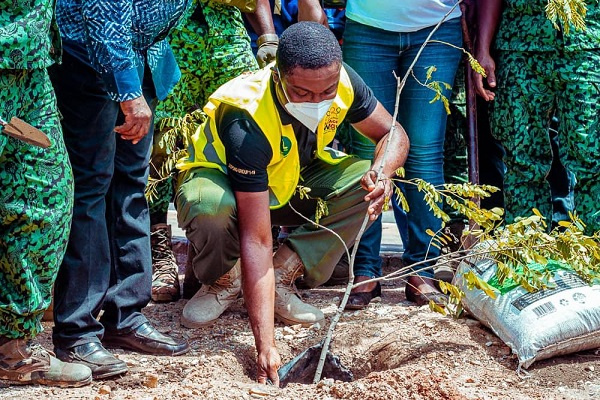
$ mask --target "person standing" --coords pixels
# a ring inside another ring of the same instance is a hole
[[[394,111],[397,88],[396,76],[402,78],[430,33],[438,23],[449,13],[446,19],[430,39],[436,41],[427,44],[414,67],[413,74],[408,79],[400,97],[398,120],[406,130],[411,142],[411,147],[405,167],[407,179],[420,178],[434,185],[444,184],[443,168],[444,144],[447,115],[441,100],[432,104],[435,93],[425,85],[427,72],[430,67],[436,67],[431,79],[452,85],[463,52],[447,44],[462,47],[462,33],[460,23],[461,10],[450,0],[422,0],[406,2],[378,0],[365,1],[347,0],[346,20],[343,44],[344,60],[360,75],[389,113]],[[406,214],[396,201],[396,196],[392,197],[395,216],[405,249],[402,260],[408,265],[436,257],[441,251],[430,244],[431,237],[426,233],[428,229],[435,232],[441,229],[442,221],[434,215],[424,200],[423,195],[413,185],[406,185],[403,189],[410,209]],[[434,285],[433,272],[427,265],[420,265],[407,280],[406,298],[420,305],[433,301],[440,304],[444,304],[444,297]],[[353,130],[350,137],[343,143],[352,153],[361,157],[372,157],[374,144]],[[355,283],[381,276],[380,263],[361,262],[358,258],[355,262]],[[381,220],[377,220],[363,235],[361,242],[374,250],[371,259],[377,258],[381,239]],[[349,303],[360,307],[378,292],[374,282],[354,289]],[[443,95],[450,97],[451,89],[443,88]]]
[[[179,355],[189,351],[188,342],[175,340],[158,332],[140,311],[150,301],[152,267],[151,260],[148,206],[144,195],[152,142],[152,112],[157,98],[164,99],[181,76],[169,45],[164,39],[189,7],[191,0],[58,0],[56,7],[57,19],[64,45],[63,63],[49,71],[57,94],[59,108],[63,116],[63,132],[73,169],[75,182],[73,223],[66,254],[57,277],[55,293],[53,342],[58,359],[86,364],[91,368],[94,378],[104,378],[125,373],[127,365],[107,351],[103,345],[152,354]]]
[[[478,37],[475,55],[487,74],[487,79],[475,74],[476,90],[483,99],[491,102],[490,121],[493,135],[504,145],[506,170],[504,184],[506,222],[513,222],[517,217],[530,215],[534,206],[549,220],[569,219],[568,212],[574,209],[586,225],[586,234],[600,230],[600,156],[598,117],[600,110],[600,8],[597,2],[587,2],[586,30],[578,31],[572,26],[568,35],[563,26],[556,30],[546,16],[547,1],[493,0],[478,4]]]
[[[53,386],[82,386],[90,383],[92,378],[90,369],[82,365],[63,362],[32,341],[42,330],[41,318],[51,302],[53,284],[67,245],[73,202],[73,177],[62,135],[55,96],[46,70],[60,55],[58,32],[53,22],[54,1],[50,0],[0,0],[0,117],[8,120],[14,116],[45,132],[50,142],[49,148],[41,148],[7,136],[0,124],[0,384],[37,384]]]

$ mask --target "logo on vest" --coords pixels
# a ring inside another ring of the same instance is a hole
[[[282,137],[280,145],[280,150],[281,154],[285,157],[288,155],[290,151],[292,146],[292,142],[291,141],[288,137],[282,136]]]
[[[341,111],[341,107],[331,107],[327,112],[324,121],[324,134],[331,133],[335,133],[339,124],[339,115]]]

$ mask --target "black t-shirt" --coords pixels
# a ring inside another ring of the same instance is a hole
[[[267,139],[253,119],[246,111],[230,105],[223,104],[218,107],[216,115],[217,130],[225,148],[227,163],[227,172],[233,190],[243,192],[260,192],[268,190],[268,183],[267,168],[273,156],[271,147]],[[297,140],[301,168],[306,166],[314,159],[316,150],[316,134],[310,130],[289,114],[277,99],[273,82],[271,81],[271,94],[274,98],[281,121],[283,125],[291,125]],[[344,64],[354,91],[354,100],[347,113],[345,119],[351,123],[356,123],[364,120],[374,111],[377,101],[372,91],[354,70]]]

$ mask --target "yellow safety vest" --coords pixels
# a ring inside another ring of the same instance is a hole
[[[189,156],[178,164],[178,169],[185,170],[197,167],[216,168],[227,174],[227,163],[223,144],[218,134],[215,119],[216,110],[222,102],[244,110],[249,113],[271,145],[273,156],[267,168],[268,182],[270,194],[270,205],[272,209],[279,208],[286,204],[293,195],[300,176],[300,167],[298,147],[295,135],[291,125],[284,126],[281,122],[275,101],[271,93],[271,68],[268,66],[253,73],[242,75],[221,86],[209,99],[204,111],[209,118],[201,125],[192,136],[189,151]],[[317,157],[331,164],[336,164],[348,156],[343,152],[327,147],[333,140],[337,129],[343,120],[354,99],[354,92],[348,74],[342,66],[336,96],[324,119],[320,122],[316,133],[317,141]]]

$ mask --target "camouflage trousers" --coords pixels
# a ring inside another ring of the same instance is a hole
[[[499,52],[497,70],[498,85],[491,115],[492,132],[504,144],[506,171],[504,186],[507,223],[518,217],[530,215],[533,207],[538,208],[542,214],[550,219],[552,212],[551,190],[547,180],[553,157],[548,133],[551,119],[554,115],[557,119],[558,159],[575,177],[574,206],[577,213],[587,225],[587,233],[600,230],[600,215],[597,208],[600,203],[600,136],[599,132],[600,104],[600,50],[588,50],[576,52]]]
[[[182,78],[167,99],[159,103],[156,110],[156,126],[150,172],[152,179],[164,175],[164,165],[169,156],[182,148],[184,142],[181,129],[176,129],[181,118],[187,114],[204,106],[210,96],[218,87],[242,73],[257,69],[258,65],[251,50],[250,41],[244,26],[241,14],[238,8],[205,0],[201,0],[196,7],[200,7],[205,20],[201,22],[194,19],[188,19],[184,25],[171,33],[170,42],[182,74]],[[170,177],[161,181],[155,188],[154,194],[149,198],[150,212],[166,214],[169,202],[173,199],[174,178]]]
[[[467,140],[468,136],[466,114],[466,99],[464,66],[461,61],[456,75],[449,107],[451,112],[448,116],[446,127],[444,146],[444,183],[459,184],[468,182]],[[461,222],[465,220],[464,216],[444,203],[443,208],[445,212],[449,214],[452,222]]]
[[[44,311],[50,304],[52,287],[66,248],[70,228],[73,200],[73,177],[62,135],[55,97],[46,70],[0,70],[0,113],[4,119],[17,116],[46,133],[52,144],[47,150],[35,147],[0,133],[0,252],[0,337],[17,338],[32,338],[43,329],[40,322]]]

